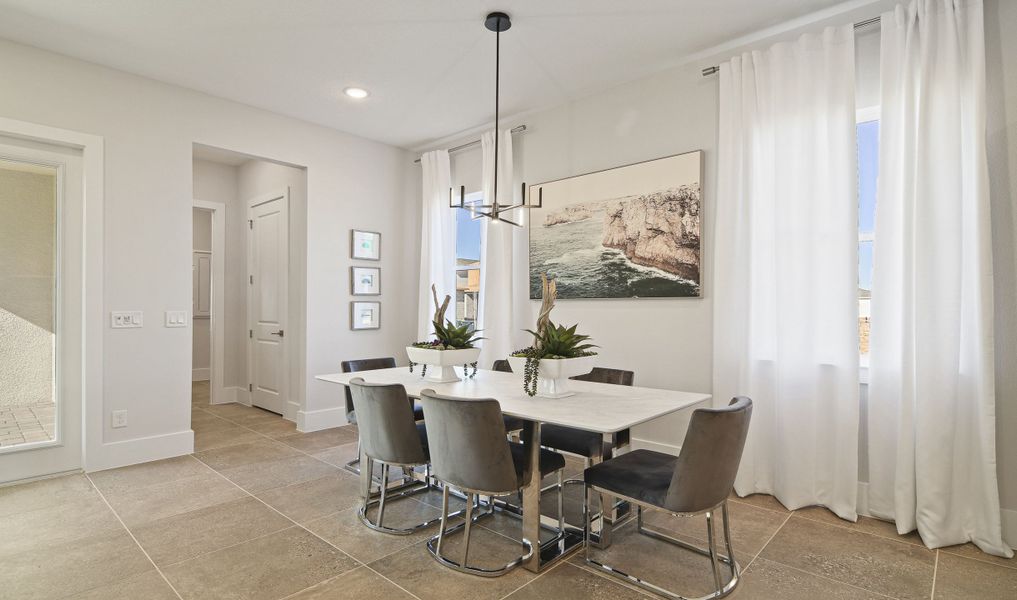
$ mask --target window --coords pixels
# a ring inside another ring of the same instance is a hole
[[[456,216],[456,299],[455,310],[457,324],[461,325],[467,323],[476,326],[477,313],[479,305],[481,262],[481,221],[472,217],[471,211],[458,209]],[[481,192],[467,194],[464,202],[468,205],[481,203]]]
[[[859,296],[859,331],[860,353],[863,357],[867,357],[869,350],[870,316],[870,304],[872,284],[872,266],[877,182],[878,174],[879,128],[878,111],[861,110],[858,115],[856,128],[857,148],[859,217],[858,222],[859,244],[858,248],[859,262],[858,266]]]

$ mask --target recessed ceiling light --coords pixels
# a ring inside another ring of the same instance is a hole
[[[344,89],[345,95],[351,98],[356,99],[362,99],[366,98],[370,93],[365,89],[357,87],[348,87]]]

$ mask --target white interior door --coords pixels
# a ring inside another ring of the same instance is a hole
[[[82,466],[83,280],[83,177],[81,151],[0,136],[0,483],[78,469]]]
[[[287,342],[286,333],[288,282],[288,191],[259,198],[251,202],[249,225],[249,307],[250,322],[249,379],[252,405],[284,415],[287,400]]]

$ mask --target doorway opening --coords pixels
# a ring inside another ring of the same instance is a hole
[[[300,242],[306,233],[306,169],[216,147],[197,144],[193,145],[193,240],[191,257],[193,314],[192,383],[192,408],[196,411],[216,413],[231,409],[217,405],[239,404],[259,408],[294,422],[303,400],[300,372],[300,345],[303,339],[303,282],[299,275],[305,260]],[[203,435],[199,430],[203,415],[192,413],[196,450]],[[216,241],[217,225],[222,231],[221,243]],[[221,265],[222,276],[217,278],[217,265]]]

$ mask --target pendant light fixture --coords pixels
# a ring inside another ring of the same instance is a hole
[[[531,204],[526,201],[527,189],[525,181],[522,185],[522,202],[518,204],[499,204],[498,199],[499,182],[498,177],[498,169],[500,145],[499,141],[500,99],[500,34],[511,27],[510,17],[504,12],[492,12],[485,17],[485,27],[496,34],[495,93],[494,170],[493,198],[484,200],[489,203],[465,205],[465,186],[460,186],[460,196],[458,204],[453,202],[453,188],[449,190],[450,208],[470,210],[474,218],[486,217],[495,222],[503,221],[515,226],[521,226],[520,223],[505,218],[502,213],[522,208],[542,208],[542,187],[538,192],[538,204]]]

